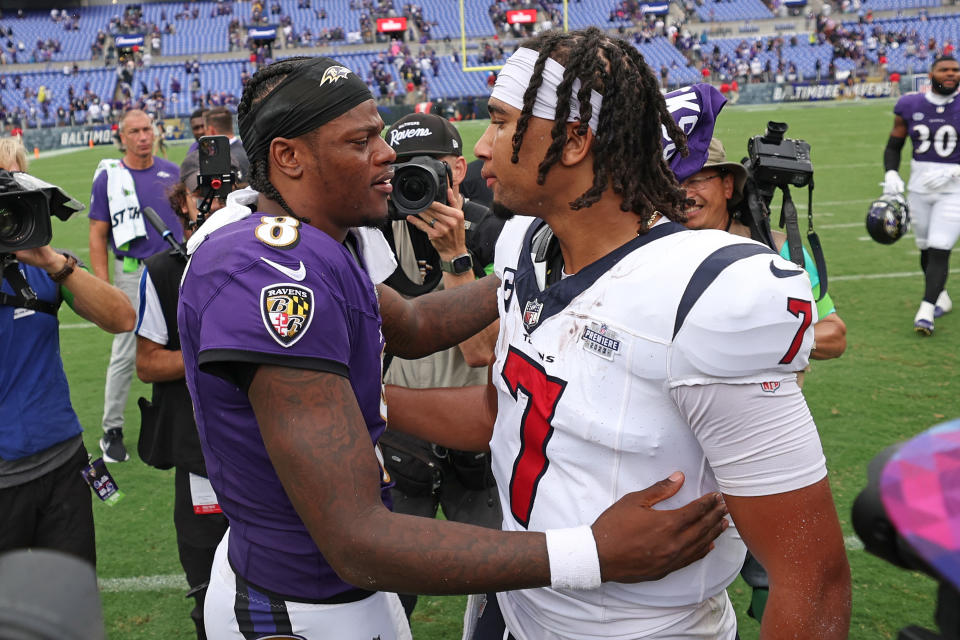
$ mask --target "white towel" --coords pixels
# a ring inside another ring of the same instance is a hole
[[[260,194],[251,187],[229,193],[226,205],[209,216],[200,228],[196,230],[187,242],[187,253],[192,255],[207,236],[226,225],[245,218],[252,214]],[[381,283],[393,273],[397,264],[391,249],[379,229],[362,227],[349,230],[357,239],[366,267],[366,271],[375,285]]]
[[[114,246],[119,248],[131,241],[147,236],[133,177],[119,159],[105,159],[100,162],[94,174],[94,181],[102,172],[107,171],[107,195]]]

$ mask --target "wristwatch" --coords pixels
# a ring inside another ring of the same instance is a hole
[[[442,271],[456,275],[462,275],[472,270],[473,266],[473,261],[470,253],[465,253],[455,257],[450,261],[446,261],[441,258],[440,263],[440,268]]]
[[[63,268],[56,272],[51,274],[48,273],[48,277],[56,283],[62,283],[69,275],[73,273],[75,268],[77,265],[77,259],[71,255],[61,254],[67,259]]]

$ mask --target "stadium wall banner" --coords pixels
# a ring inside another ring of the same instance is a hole
[[[669,2],[658,2],[656,3],[641,4],[641,10],[644,15],[650,14],[653,15],[665,15],[669,13]]]
[[[251,40],[272,40],[276,39],[277,33],[277,29],[275,25],[264,27],[248,27],[248,38]]]
[[[506,17],[508,24],[532,24],[536,22],[537,16],[537,9],[522,9],[520,10],[510,10],[506,12]]]
[[[377,18],[377,31],[382,33],[399,32],[404,32],[407,28],[407,17],[398,17],[394,18]]]
[[[842,83],[829,83],[825,84],[807,83],[794,83],[775,85],[772,96],[772,102],[803,102],[833,100],[849,97],[870,98],[881,98],[894,96],[894,82],[861,82],[848,87]]]
[[[104,124],[92,125],[25,129],[23,135],[24,146],[29,150],[36,149],[43,151],[75,147],[88,147],[91,142],[95,145],[108,145],[113,144],[113,133],[110,125]],[[165,140],[176,140],[185,139],[193,136],[187,118],[166,118],[161,121],[163,126]]]
[[[114,43],[117,48],[130,48],[134,46],[142,47],[144,44],[144,34],[114,34]]]

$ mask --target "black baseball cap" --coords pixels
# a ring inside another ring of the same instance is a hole
[[[395,122],[386,133],[386,141],[396,152],[398,159],[404,159],[418,155],[428,155],[435,156],[448,155],[461,156],[463,143],[459,132],[447,119],[434,114],[412,113]]]

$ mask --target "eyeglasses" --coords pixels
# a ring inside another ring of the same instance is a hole
[[[718,173],[713,175],[696,178],[691,178],[683,182],[680,187],[688,191],[701,191],[706,188],[706,184],[711,180],[717,178],[722,178],[724,174]]]

